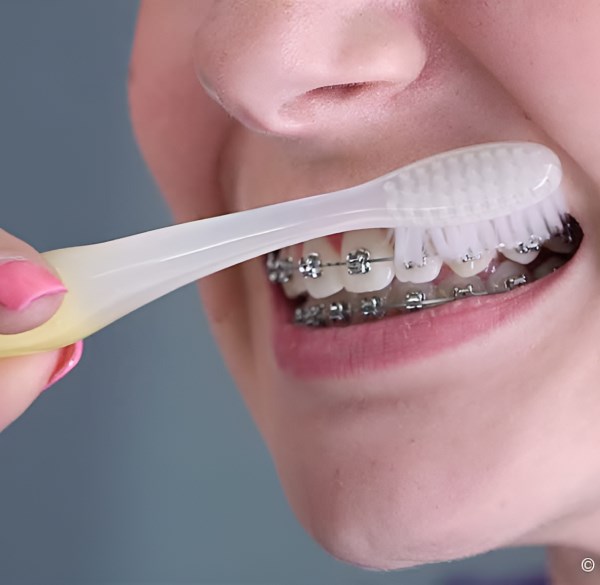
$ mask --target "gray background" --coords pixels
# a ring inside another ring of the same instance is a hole
[[[189,286],[139,311],[88,339],[82,362],[67,378],[41,397],[24,416],[0,435],[0,584],[169,583],[438,584],[442,575],[508,575],[541,569],[544,555],[539,550],[500,552],[467,561],[391,573],[364,572],[333,560],[305,535],[288,508],[265,449],[211,339],[194,287]],[[2,226],[42,250],[106,240],[169,224],[170,217],[137,151],[129,126],[125,82],[137,3],[130,0],[3,0],[0,4],[0,182]]]

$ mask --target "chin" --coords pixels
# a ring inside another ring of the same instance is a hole
[[[522,435],[513,441],[501,439],[502,432],[512,432],[508,425],[487,434],[476,424],[447,412],[447,404],[433,410],[427,401],[436,399],[435,390],[422,388],[423,399],[387,397],[370,399],[350,398],[344,401],[312,398],[315,408],[302,406],[316,389],[326,396],[330,387],[294,387],[276,388],[276,394],[286,395],[291,389],[304,397],[288,408],[279,405],[270,411],[270,423],[265,438],[286,496],[298,520],[310,536],[329,554],[346,563],[373,570],[391,570],[470,557],[509,545],[517,538],[542,522],[548,510],[536,498],[536,477],[540,470],[530,468],[519,451],[527,439]],[[379,389],[370,384],[363,391],[380,396],[390,389],[382,381]],[[359,384],[348,389],[351,396],[360,391]],[[481,435],[479,443],[470,433]]]
[[[371,437],[361,436],[366,445],[344,455],[329,437],[304,439],[310,446],[302,449],[291,447],[297,454],[288,456],[284,462],[276,461],[280,477],[291,506],[301,525],[322,548],[338,560],[363,568],[382,571],[453,560],[477,555],[507,544],[517,536],[520,523],[499,494],[506,493],[507,483],[492,485],[485,465],[471,468],[459,458],[441,461],[432,453],[429,461],[420,459],[418,446],[411,454],[410,439],[401,435],[387,441],[374,431]]]

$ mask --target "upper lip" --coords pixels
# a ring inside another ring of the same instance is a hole
[[[262,159],[272,158],[277,161],[289,151],[289,158],[279,171],[277,184],[267,183],[267,178],[262,178],[265,169],[245,168],[242,160],[232,160],[228,166],[236,173],[247,173],[251,175],[249,182],[244,175],[244,189],[239,188],[234,182],[230,200],[235,212],[261,206],[340,190],[364,183],[409,164],[436,154],[463,147],[490,142],[513,141],[535,142],[546,145],[555,150],[541,133],[535,132],[528,128],[521,134],[505,133],[482,135],[471,130],[467,133],[444,135],[434,143],[424,141],[407,145],[405,138],[391,137],[386,141],[379,136],[366,136],[360,144],[343,148],[317,147],[308,141],[303,141],[290,145],[268,138],[261,138],[260,148],[266,149]]]

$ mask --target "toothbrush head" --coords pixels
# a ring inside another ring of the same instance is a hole
[[[396,254],[406,263],[420,263],[424,257],[436,255],[449,260],[467,257],[477,257],[486,251],[502,246],[512,247],[531,246],[562,231],[568,210],[566,200],[561,190],[562,168],[558,156],[546,146],[533,143],[495,143],[467,147],[439,154],[406,167],[381,179],[387,196],[387,207],[396,224],[395,231]]]

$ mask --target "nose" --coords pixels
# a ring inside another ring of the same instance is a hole
[[[234,117],[251,129],[268,134],[295,135],[316,132],[348,132],[390,109],[390,100],[419,77],[427,60],[426,46],[408,9],[398,8],[399,2],[364,0],[248,0],[214,0],[196,34],[194,52],[197,74],[206,91]]]

